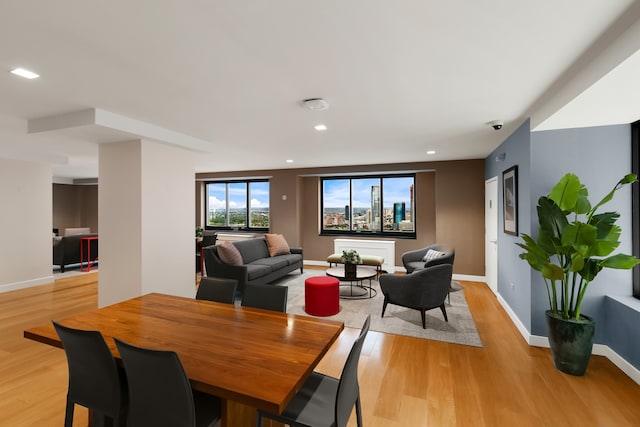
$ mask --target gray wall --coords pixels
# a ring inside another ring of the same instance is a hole
[[[531,270],[528,265],[517,257],[521,250],[515,244],[521,240],[519,236],[514,236],[503,232],[503,197],[502,172],[514,165],[518,165],[518,233],[531,233],[530,170],[530,148],[531,142],[530,123],[528,119],[494,151],[485,160],[485,179],[498,176],[499,208],[498,241],[498,292],[515,313],[525,327],[530,330],[531,308]],[[496,161],[496,157],[504,154],[505,158],[501,161]]]

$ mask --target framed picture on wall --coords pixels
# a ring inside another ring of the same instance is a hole
[[[503,171],[503,213],[504,233],[518,236],[518,184],[517,180],[518,176],[518,167],[516,165]]]

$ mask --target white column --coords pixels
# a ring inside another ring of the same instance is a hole
[[[193,153],[184,149],[162,143],[146,140],[135,140],[100,145],[99,156],[99,306],[101,307],[144,294],[155,292],[191,297],[195,295],[195,255],[194,222],[195,197],[193,189],[195,174],[195,161]]]

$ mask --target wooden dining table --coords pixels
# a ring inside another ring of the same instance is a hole
[[[241,426],[254,425],[256,408],[280,414],[340,334],[344,327],[342,322],[231,305],[162,294],[152,293],[67,318],[53,320],[72,328],[100,331],[116,359],[121,360],[114,342],[115,337],[137,346],[174,351],[178,354],[194,389],[220,397],[222,404],[222,426]],[[52,324],[49,323],[24,330],[24,337],[62,348],[62,344]]]

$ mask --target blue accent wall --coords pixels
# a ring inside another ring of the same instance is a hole
[[[519,168],[519,231],[536,236],[538,227],[536,209],[538,197],[547,194],[559,179],[567,172],[575,173],[588,188],[590,201],[594,204],[600,201],[624,175],[631,171],[631,125],[623,125],[531,132],[528,120],[485,159],[485,178],[499,177],[500,204],[502,204],[501,172],[516,163]],[[640,368],[640,302],[632,297],[632,271],[606,269],[590,284],[583,305],[583,313],[594,318],[596,322],[595,343],[605,344],[636,368]],[[526,263],[517,257],[521,250],[513,245],[521,239],[499,232],[498,292],[532,335],[547,336],[544,312],[549,306],[544,283],[538,272],[532,271]],[[606,211],[618,211],[621,215],[618,223],[623,229],[618,252],[631,253],[631,192],[628,186],[617,192],[613,200],[604,207]],[[495,157],[504,154],[506,159],[498,163]],[[500,212],[500,227],[502,227],[502,217]],[[512,289],[510,283],[516,283]]]
[[[531,308],[531,269],[527,264],[519,259],[520,248],[515,243],[520,241],[520,237],[504,233],[503,228],[503,192],[502,173],[513,165],[518,165],[518,188],[517,192],[518,206],[518,232],[530,234],[531,221],[530,194],[530,150],[531,140],[530,123],[527,119],[508,139],[485,159],[485,179],[498,178],[499,221],[498,230],[498,292],[511,308],[526,328],[530,330]]]

